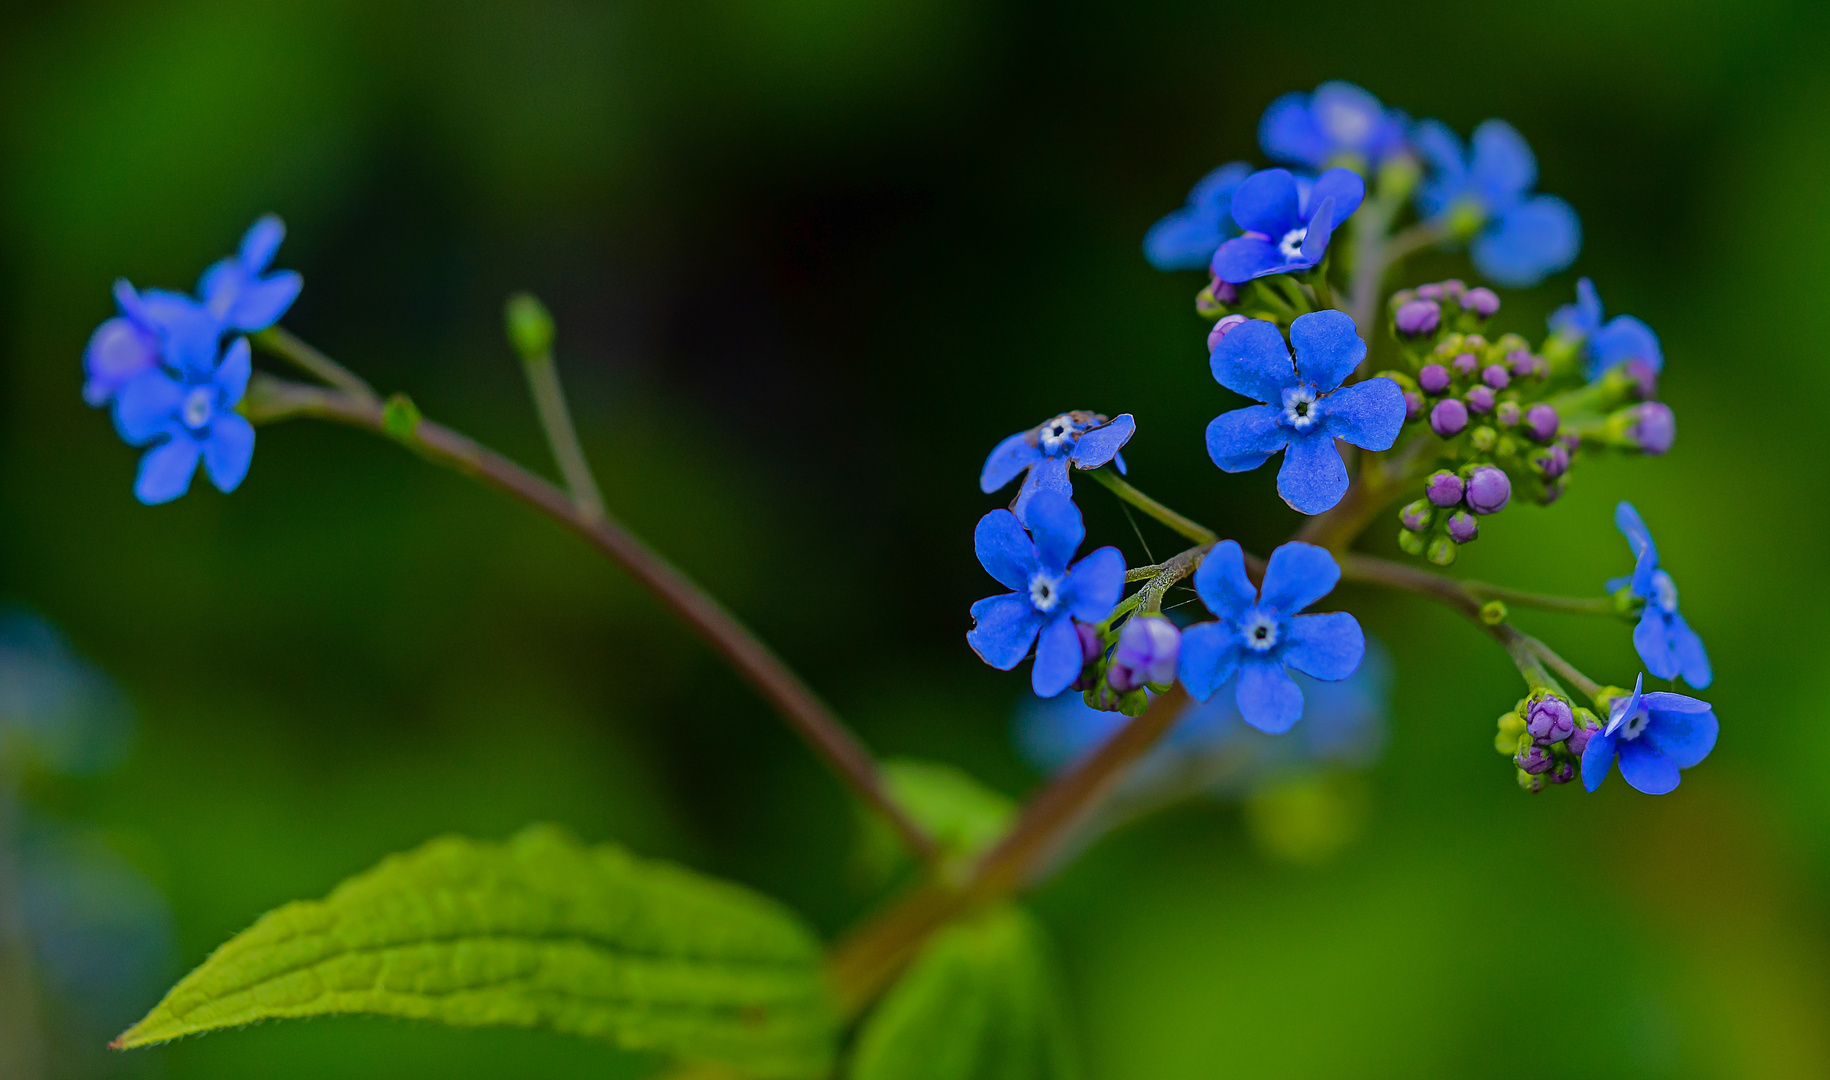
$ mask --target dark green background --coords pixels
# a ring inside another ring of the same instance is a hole
[[[1395,729],[1356,842],[1320,866],[1261,855],[1232,808],[1193,808],[1134,827],[1098,847],[1036,900],[1059,942],[1095,1077],[1805,1076],[1830,1074],[1830,731],[1825,730],[1822,410],[1830,387],[1818,309],[1830,288],[1826,28],[1814,5],[1660,2],[1405,6],[690,0],[644,4],[218,2],[64,5],[8,18],[0,68],[0,299],[6,345],[0,444],[0,594],[44,611],[131,690],[146,717],[135,757],[114,777],[38,787],[43,805],[106,829],[171,896],[187,966],[260,913],[448,829],[497,838],[537,818],[738,879],[787,899],[831,933],[860,913],[843,796],[763,706],[622,574],[543,519],[364,434],[301,424],[264,430],[245,486],[148,510],[130,498],[134,456],[78,398],[82,342],[110,309],[110,280],[183,287],[266,209],[291,226],[279,263],[306,275],[288,325],[376,382],[543,470],[547,458],[498,323],[504,294],[532,287],[559,316],[561,365],[610,504],[775,642],[882,752],[948,758],[1014,795],[1035,782],[1008,746],[1008,716],[1027,679],[988,671],[964,646],[968,603],[994,589],[971,555],[978,464],[998,438],[1067,407],[1135,412],[1134,480],[1261,551],[1293,529],[1265,471],[1225,477],[1204,459],[1201,426],[1231,400],[1211,382],[1190,300],[1200,278],[1152,273],[1137,250],[1143,230],[1213,164],[1253,154],[1257,114],[1274,95],[1340,76],[1459,128],[1506,116],[1539,151],[1543,186],[1575,204],[1587,233],[1578,267],[1531,296],[1507,294],[1501,324],[1535,335],[1580,272],[1662,334],[1681,438],[1663,461],[1585,461],[1562,504],[1493,518],[1458,570],[1523,586],[1586,593],[1630,564],[1609,515],[1620,497],[1643,510],[1716,661],[1721,747],[1674,795],[1519,793],[1490,736],[1518,681],[1492,644],[1421,601],[1344,594],[1398,660]],[[263,1027],[141,1052],[124,1066],[176,1078],[633,1076],[644,1064],[561,1037],[339,1020]],[[1625,626],[1528,615],[1520,618],[1603,680],[1630,683],[1637,668]],[[1089,487],[1093,535],[1145,561],[1123,519]]]

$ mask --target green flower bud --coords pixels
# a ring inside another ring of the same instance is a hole
[[[1425,541],[1422,534],[1408,530],[1401,530],[1398,536],[1397,543],[1401,550],[1410,555],[1422,555],[1425,549]]]
[[[1498,440],[1498,433],[1490,426],[1482,425],[1471,432],[1470,441],[1477,450],[1483,453],[1489,452],[1493,450]]]
[[[382,427],[385,434],[399,442],[410,444],[415,440],[422,414],[413,401],[405,393],[395,393],[387,399],[383,407]]]
[[[1509,614],[1509,609],[1502,601],[1495,599],[1484,604],[1480,610],[1480,616],[1483,623],[1490,626],[1496,626],[1505,621]]]
[[[523,359],[530,360],[546,356],[550,353],[555,335],[555,324],[550,314],[537,298],[526,292],[510,295],[505,308],[506,333],[511,344]]]
[[[1425,557],[1434,564],[1445,567],[1454,563],[1458,553],[1458,545],[1452,540],[1446,536],[1437,536],[1428,543]]]
[[[1517,777],[1520,788],[1530,794],[1539,794],[1543,787],[1544,779],[1542,775],[1533,775],[1522,769],[1517,769]]]

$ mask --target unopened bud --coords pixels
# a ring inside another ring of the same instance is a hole
[[[1547,775],[1550,783],[1559,785],[1566,784],[1575,778],[1576,772],[1573,763],[1566,761],[1559,761],[1554,769]]]
[[[1139,615],[1128,620],[1121,631],[1108,673],[1107,680],[1114,690],[1124,693],[1139,689],[1147,684],[1166,684],[1174,681],[1179,650],[1180,632],[1166,617]]]
[[[1441,364],[1428,364],[1421,369],[1418,376],[1418,384],[1425,393],[1434,396],[1440,395],[1448,389],[1452,380],[1449,370]]]
[[[1467,407],[1472,411],[1479,414],[1486,414],[1492,411],[1495,405],[1495,397],[1492,389],[1484,385],[1477,385],[1469,390],[1465,396]]]
[[[1521,418],[1521,411],[1519,405],[1512,401],[1504,401],[1497,406],[1495,412],[1495,418],[1501,425],[1509,428],[1517,425]]]
[[[1503,601],[1495,599],[1483,604],[1479,612],[1481,620],[1485,625],[1496,626],[1506,621],[1510,611]]]
[[[1088,624],[1076,621],[1074,625],[1081,646],[1083,657],[1083,665],[1092,663],[1101,657],[1104,651],[1100,635],[1094,627]]]
[[[1521,736],[1525,734],[1524,721],[1514,712],[1508,712],[1499,718],[1498,731],[1495,737],[1495,747],[1498,752],[1509,757],[1517,752]]]
[[[1448,520],[1448,536],[1458,544],[1465,544],[1474,540],[1478,535],[1479,527],[1476,519],[1465,511],[1456,511]]]
[[[1517,775],[1518,783],[1522,790],[1530,794],[1537,794],[1543,789],[1543,777],[1527,773],[1524,769],[1517,769]]]
[[[1468,478],[1464,497],[1469,509],[1478,514],[1490,514],[1498,512],[1507,505],[1511,494],[1510,480],[1502,470],[1489,466],[1480,466],[1475,468]]]
[[[1627,362],[1625,366],[1625,374],[1634,381],[1634,390],[1641,399],[1650,400],[1656,396],[1657,390],[1658,373],[1645,360],[1635,359]]]
[[[1555,759],[1548,747],[1533,745],[1515,755],[1515,762],[1522,771],[1534,775],[1540,775],[1548,772],[1555,766]]]
[[[1210,353],[1215,349],[1223,338],[1233,329],[1247,321],[1247,317],[1239,314],[1232,314],[1224,317],[1215,323],[1208,336],[1207,341]]]
[[[1483,425],[1474,429],[1470,436],[1470,443],[1478,451],[1485,453],[1493,450],[1498,440],[1497,432],[1491,426]]]
[[[1493,390],[1501,390],[1507,388],[1510,382],[1510,375],[1506,367],[1499,364],[1491,364],[1484,368],[1481,373],[1482,381]]]
[[[1526,720],[1526,729],[1533,739],[1542,744],[1561,742],[1567,739],[1574,730],[1574,714],[1571,705],[1564,699],[1554,696],[1546,696],[1528,705]]]
[[[1532,460],[1548,479],[1560,478],[1567,470],[1569,465],[1569,453],[1562,445],[1554,445],[1533,455]]]
[[[509,296],[505,308],[506,332],[511,344],[522,358],[531,360],[546,356],[550,353],[555,333],[554,319],[541,302],[530,293],[521,292]]]
[[[1547,442],[1554,438],[1560,425],[1560,418],[1556,409],[1549,404],[1539,403],[1531,406],[1525,413],[1525,424],[1527,433],[1536,441]]]
[[[1669,451],[1675,440],[1675,417],[1673,411],[1666,405],[1660,402],[1647,402],[1635,407],[1638,414],[1626,433],[1629,440],[1648,455],[1661,455]]]
[[[1482,320],[1490,318],[1497,313],[1500,307],[1500,300],[1494,292],[1484,287],[1477,287],[1468,290],[1460,296],[1460,302],[1463,308]]]
[[[1429,477],[1426,482],[1426,499],[1437,507],[1452,507],[1461,503],[1465,489],[1464,481],[1456,474],[1447,470],[1440,470]]]
[[[1438,402],[1432,409],[1430,415],[1430,425],[1433,431],[1442,437],[1447,438],[1457,435],[1466,427],[1468,420],[1468,409],[1460,400],[1450,398]]]
[[[1431,540],[1426,547],[1425,556],[1429,561],[1437,565],[1446,567],[1454,562],[1458,553],[1458,548],[1455,542],[1445,536],[1438,536]]]
[[[1472,352],[1462,352],[1451,361],[1451,367],[1456,374],[1464,376],[1472,375],[1479,365],[1478,359]]]
[[[1433,517],[1433,507],[1428,499],[1419,499],[1405,506],[1399,516],[1405,529],[1413,531],[1421,531],[1429,527]]]
[[[1434,332],[1440,324],[1441,316],[1440,306],[1434,300],[1418,299],[1402,305],[1395,314],[1395,324],[1398,331],[1402,334],[1413,337]]]
[[[1516,350],[1507,354],[1507,361],[1515,377],[1523,378],[1542,374],[1544,369],[1541,360],[1524,350]]]
[[[1401,550],[1410,555],[1423,555],[1425,542],[1423,536],[1418,532],[1407,530],[1401,530],[1397,538],[1397,544]]]
[[[1404,390],[1403,395],[1406,407],[1405,423],[1413,422],[1419,419],[1424,415],[1426,402],[1424,396],[1417,390]]]

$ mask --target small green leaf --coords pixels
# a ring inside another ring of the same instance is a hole
[[[444,837],[340,884],[324,901],[294,902],[269,913],[224,945],[174,987],[153,1011],[114,1043],[123,1049],[266,1019],[364,1013],[471,1026],[498,1025],[537,1027],[606,1039],[622,1047],[724,1064],[758,1079],[823,1077],[832,1063],[838,1027],[817,939],[795,915],[767,897],[669,864],[638,859],[613,846],[586,847],[550,827],[533,827],[504,844]]]
[[[405,393],[395,393],[386,400],[383,407],[382,426],[385,433],[397,441],[411,445],[415,439],[422,414],[414,402]]]
[[[1012,799],[987,787],[954,766],[908,759],[886,761],[881,768],[890,794],[933,839],[945,855],[960,860],[982,853],[1004,834],[1017,808]],[[908,859],[907,848],[875,813],[862,813],[860,863],[873,886],[886,882]]]
[[[937,933],[863,1024],[849,1070],[850,1080],[1065,1080],[1077,1074],[1043,933],[1030,914],[1008,905],[971,918]]]

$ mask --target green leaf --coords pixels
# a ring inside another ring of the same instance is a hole
[[[1020,908],[1006,905],[938,932],[861,1027],[849,1074],[851,1080],[1064,1080],[1077,1074],[1043,933],[1031,916]]]
[[[824,974],[821,944],[795,915],[766,896],[668,864],[638,859],[613,846],[586,847],[555,829],[533,826],[505,844],[444,837],[340,884],[324,901],[294,902],[269,913],[220,948],[114,1045],[123,1049],[266,1019],[365,1013],[467,1026],[504,1025],[535,1027],[607,1039],[618,1046],[725,1064],[759,1080],[826,1076],[837,1038],[837,1015]]]
[[[950,765],[898,758],[884,763],[881,768],[890,794],[933,839],[944,854],[955,859],[966,859],[983,852],[1004,834],[1017,809],[1014,801]],[[860,862],[872,885],[880,885],[909,861],[906,847],[875,813],[862,813]]]

